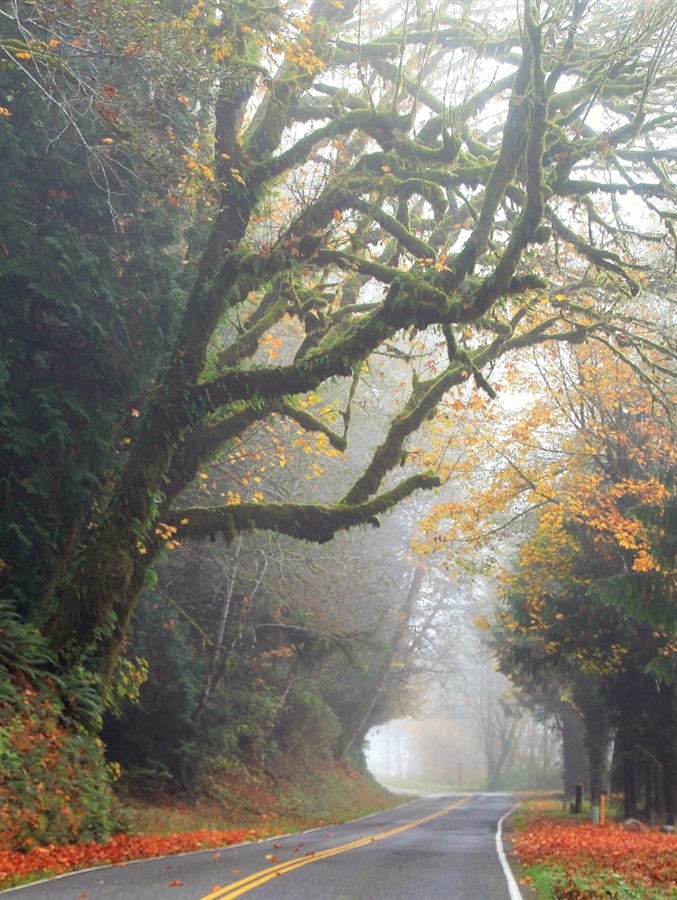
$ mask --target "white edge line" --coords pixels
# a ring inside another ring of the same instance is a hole
[[[510,900],[523,900],[519,887],[515,879],[506,857],[503,846],[502,833],[503,821],[514,811],[516,805],[500,818],[497,825],[496,838],[496,849],[508,886]]]
[[[30,887],[80,874],[112,868],[119,868],[141,863],[169,859],[174,859],[186,856],[218,852],[269,842],[299,835],[304,835],[330,828],[338,828],[366,820],[384,813],[402,808],[424,798],[418,797],[393,807],[345,822],[322,826],[300,832],[292,832],[280,835],[240,842],[228,845],[187,851],[180,853],[130,860],[115,864],[105,863],[83,869],[78,869],[8,888],[0,889],[0,895],[6,894]]]

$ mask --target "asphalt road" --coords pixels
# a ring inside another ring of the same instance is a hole
[[[509,795],[443,795],[413,801],[393,810],[342,826],[240,846],[80,872],[0,893],[9,900],[172,900],[228,900],[247,895],[253,900],[518,900],[518,886],[509,884],[497,850],[496,832],[499,819],[515,805]]]

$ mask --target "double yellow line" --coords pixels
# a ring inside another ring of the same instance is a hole
[[[290,871],[310,864],[384,839],[401,833],[442,816],[463,805],[472,798],[467,796],[453,804],[427,816],[374,836],[363,838],[300,858],[287,861],[268,869],[258,871],[238,881],[204,896],[199,900],[232,900],[277,877]]]

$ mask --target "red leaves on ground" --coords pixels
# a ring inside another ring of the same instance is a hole
[[[677,835],[648,831],[639,833],[627,831],[621,824],[594,825],[586,822],[577,823],[537,816],[524,829],[512,836],[514,852],[526,867],[540,863],[552,863],[563,866],[568,874],[575,875],[592,863],[597,871],[606,870],[623,876],[626,880],[650,885],[677,886]]]
[[[36,873],[57,873],[104,864],[124,865],[127,861],[187,852],[218,846],[225,846],[258,838],[258,832],[252,829],[236,829],[227,831],[215,830],[205,830],[168,836],[116,836],[107,844],[88,843],[63,846],[50,845],[36,848],[28,852],[0,851],[0,889],[5,882]]]

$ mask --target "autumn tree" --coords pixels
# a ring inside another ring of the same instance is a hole
[[[465,519],[465,538],[486,552],[486,544],[501,535],[513,545],[514,558],[504,546],[506,602],[496,617],[493,642],[501,667],[529,697],[547,708],[553,702],[543,695],[544,688],[582,716],[587,734],[591,789],[595,799],[605,784],[605,763],[610,736],[616,734],[616,776],[626,795],[628,814],[635,814],[640,796],[644,796],[647,816],[663,810],[671,820],[675,814],[674,773],[677,756],[674,729],[666,728],[675,702],[674,660],[677,619],[669,610],[674,576],[674,541],[669,526],[676,447],[671,416],[674,386],[669,371],[630,372],[608,346],[591,344],[555,354],[540,354],[533,362],[541,384],[541,394],[524,407],[502,437],[496,434],[494,466],[488,483],[477,483]],[[450,529],[449,509],[443,507],[435,520]],[[489,514],[489,496],[495,508]]]
[[[90,466],[97,500],[74,516],[69,538],[57,544],[54,579],[37,615],[52,649],[76,659],[94,644],[110,669],[149,569],[167,542],[220,535],[229,543],[245,530],[267,530],[322,543],[342,529],[372,523],[413,491],[435,487],[440,479],[424,471],[394,478],[408,439],[452,388],[470,384],[492,397],[491,370],[498,361],[528,346],[604,340],[632,361],[670,358],[672,341],[634,313],[649,245],[673,246],[675,212],[671,189],[675,45],[671,3],[589,4],[581,0],[524,1],[520,9],[477,3],[372,7],[355,2],[316,2],[295,12],[258,2],[134,5],[129,16],[74,0],[65,7],[48,2],[3,8],[3,135],[21,149],[7,171],[4,190],[17,209],[31,194],[15,176],[25,144],[20,128],[36,103],[52,119],[41,130],[35,156],[81,154],[69,164],[78,184],[97,185],[112,213],[97,233],[111,239],[121,230],[117,195],[134,197],[154,172],[177,209],[179,235],[166,249],[185,291],[177,330],[164,329],[171,349],[153,356],[148,381],[113,414],[105,440],[117,457],[105,474]],[[378,347],[405,346],[413,332],[426,333],[432,361],[386,429],[362,473],[330,503],[275,503],[263,498],[198,506],[186,504],[184,493],[197,476],[257,422],[284,416],[343,450],[350,430],[351,386]],[[27,272],[11,295],[14,314],[32,295],[31,261],[43,252],[42,225],[17,212],[2,260],[3,278],[20,263]],[[303,397],[334,378],[346,381],[340,429],[304,408]],[[149,194],[125,210],[124,233],[149,234],[144,217],[157,201]],[[56,171],[45,193],[56,192],[49,223],[68,221],[61,194],[79,190]],[[15,333],[10,378],[19,378],[30,335]],[[270,362],[259,351],[266,336],[285,335],[279,358]],[[145,301],[153,278],[141,271],[136,308]],[[33,475],[29,471],[7,481],[12,498]],[[95,290],[76,277],[82,307]],[[282,326],[288,316],[303,326],[295,339]],[[7,580],[24,577],[13,557]],[[105,254],[93,249],[92,266]]]

